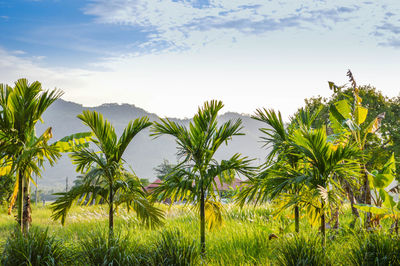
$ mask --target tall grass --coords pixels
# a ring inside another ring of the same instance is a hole
[[[139,265],[132,251],[133,251],[131,243],[128,238],[117,234],[114,237],[109,243],[107,231],[102,232],[96,231],[85,237],[79,241],[79,246],[78,257],[83,265],[135,265]]]
[[[374,265],[378,266],[391,265],[400,265],[400,238],[394,236],[381,233],[365,233],[360,236],[356,237],[352,243],[351,247],[347,256],[348,261],[348,265],[361,265],[370,266]]]
[[[34,227],[24,236],[19,230],[15,230],[8,239],[5,245],[1,261],[4,266],[8,265],[12,266],[17,265],[30,265],[34,266],[47,265],[61,265],[68,264],[68,250],[64,248],[62,242],[54,237],[49,235],[48,230],[43,230]]]
[[[197,265],[200,260],[200,253],[199,246],[195,240],[184,236],[178,229],[173,230],[167,230],[162,232],[161,236],[155,244],[153,252],[149,260],[151,265],[174,265],[178,266],[191,265]]]
[[[331,265],[329,258],[325,254],[324,249],[321,244],[321,240],[319,236],[315,234],[309,235],[302,234],[298,235],[294,235],[281,240],[280,239],[274,253],[276,257],[277,265],[288,266],[312,266],[327,265]]]
[[[328,231],[327,244],[324,258],[322,256],[316,228],[311,228],[306,218],[301,220],[301,235],[296,237],[291,223],[293,219],[291,210],[285,211],[278,219],[272,216],[274,206],[264,205],[255,207],[246,205],[243,209],[229,204],[224,206],[224,226],[215,230],[206,232],[207,255],[202,262],[198,256],[198,246],[199,236],[198,217],[194,209],[189,206],[175,205],[171,207],[160,205],[166,212],[166,222],[164,227],[154,230],[144,228],[138,223],[134,213],[128,213],[122,209],[117,212],[115,224],[116,237],[111,245],[107,246],[107,226],[106,209],[101,206],[89,206],[85,207],[73,206],[65,226],[51,220],[48,207],[33,207],[33,224],[36,230],[47,233],[45,239],[59,244],[50,250],[65,247],[60,253],[74,260],[67,265],[168,265],[295,265],[317,265],[321,263],[337,265],[361,265],[360,261],[376,256],[381,266],[388,261],[393,265],[398,262],[399,249],[394,248],[400,245],[398,239],[387,235],[373,234],[362,235],[362,228],[353,229],[348,226],[352,219],[350,207],[340,217],[340,229],[336,231]],[[4,212],[0,213],[0,247],[4,264],[12,259],[12,246],[31,246],[23,250],[33,249],[44,245],[32,241],[26,244],[12,232],[15,226],[15,219]],[[43,251],[24,251],[31,262],[35,256]],[[380,231],[387,231],[391,223],[382,223],[383,227]],[[267,240],[270,233],[276,234],[279,239]],[[379,265],[372,262],[364,265]],[[47,256],[40,255],[40,260]],[[40,237],[34,236],[38,242]]]

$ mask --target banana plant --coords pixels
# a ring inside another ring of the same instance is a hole
[[[392,155],[381,171],[374,170],[369,174],[370,188],[372,192],[373,204],[359,204],[355,205],[355,207],[365,212],[374,214],[372,221],[375,226],[379,225],[381,219],[389,218],[393,220],[393,225],[395,229],[396,233],[398,233],[398,221],[400,217],[400,202],[396,202],[391,192],[393,192],[393,184],[395,180],[396,173],[395,158],[393,153]]]
[[[385,116],[385,113],[380,114],[372,120],[369,124],[365,124],[368,114],[368,109],[362,105],[362,100],[359,94],[359,90],[350,69],[347,74],[350,80],[353,91],[353,98],[347,98],[334,103],[330,107],[330,126],[340,142],[345,143],[350,142],[355,144],[358,148],[361,154],[365,155],[365,147],[368,134],[375,134],[379,129],[381,121]],[[360,203],[367,204],[371,204],[371,191],[369,185],[368,171],[366,165],[365,156],[362,157],[360,162],[361,178],[361,192]],[[369,227],[370,223],[371,215],[367,214],[364,226]],[[337,87],[333,82],[329,82],[329,86],[337,92]]]

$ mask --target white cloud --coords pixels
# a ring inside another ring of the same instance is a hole
[[[198,1],[146,0],[95,0],[84,8],[86,14],[95,16],[97,21],[101,23],[121,24],[139,26],[145,30],[155,32],[149,42],[151,44],[165,42],[174,47],[183,48],[194,48],[233,35],[237,39],[246,38],[248,34],[255,34],[260,35],[275,31],[286,30],[292,28],[299,30],[325,31],[327,30],[344,31],[350,36],[356,34],[371,38],[370,33],[374,31],[381,19],[387,16],[388,10],[382,3],[391,4],[392,20],[398,19],[399,4],[395,1],[380,1],[369,5],[364,2],[343,0],[333,1],[275,1],[255,0],[249,1],[211,0],[208,5],[198,8]]]
[[[279,40],[274,43],[271,39],[271,46],[262,52],[257,48],[246,50],[233,46],[206,47],[200,51],[189,51],[140,56],[127,56],[109,59],[95,64],[108,71],[91,71],[75,68],[52,68],[44,67],[29,59],[12,55],[6,51],[0,49],[0,81],[10,83],[21,77],[26,77],[31,81],[40,80],[45,88],[59,88],[65,91],[64,99],[92,106],[108,102],[127,103],[134,104],[160,116],[189,117],[195,113],[197,106],[209,99],[220,99],[226,104],[225,111],[234,111],[242,113],[253,113],[256,108],[263,107],[279,109],[286,118],[303,104],[304,98],[319,95],[330,96],[327,81],[331,80],[340,84],[347,83],[345,73],[350,66],[359,84],[372,84],[389,96],[398,96],[397,78],[400,74],[397,67],[381,68],[390,64],[395,66],[400,58],[392,54],[379,51],[373,57],[365,58],[363,50],[344,54],[326,54],[325,50],[308,48],[301,40],[296,41],[301,50],[297,51],[292,50],[290,45],[285,45],[286,40]],[[248,38],[246,47],[256,44],[258,39],[254,36]]]

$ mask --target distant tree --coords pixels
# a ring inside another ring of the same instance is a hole
[[[150,183],[150,181],[146,178],[141,178],[139,179],[142,186],[145,187],[149,185]]]
[[[164,159],[162,163],[157,166],[158,167],[153,168],[156,174],[156,177],[161,180],[164,180],[173,170],[176,165],[172,164],[166,159]]]
[[[138,178],[140,182],[140,184],[144,187],[148,186],[150,183],[148,179],[144,178],[139,178],[134,174],[130,172],[126,171],[124,171],[123,174],[124,177],[128,179],[136,179]]]

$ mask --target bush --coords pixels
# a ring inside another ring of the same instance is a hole
[[[149,261],[151,265],[174,265],[178,266],[189,265],[195,265],[199,262],[200,258],[200,254],[199,247],[194,240],[189,239],[184,237],[179,230],[171,230],[167,231],[162,231],[160,239],[156,243],[153,252],[152,256]]]
[[[83,264],[94,265],[137,265],[141,264],[139,259],[134,255],[133,247],[129,241],[127,237],[122,237],[119,235],[114,236],[114,238],[108,244],[108,233],[100,232],[95,232],[88,235],[83,239],[79,242],[80,249],[79,256]]]
[[[19,230],[15,230],[7,240],[4,249],[2,259],[2,265],[60,265],[67,263],[66,251],[63,247],[63,243],[48,234],[48,229],[44,230],[37,228],[33,228],[24,236]]]
[[[348,265],[363,265],[367,266],[372,265],[400,265],[400,238],[378,233],[370,233],[368,234],[359,236],[353,243],[354,243],[349,251],[348,258]]]
[[[298,266],[302,265],[306,266],[327,265],[332,265],[326,256],[325,256],[320,237],[316,235],[296,235],[277,241],[277,246],[275,250],[275,255],[277,260],[277,264],[280,265],[290,266],[294,265]]]

